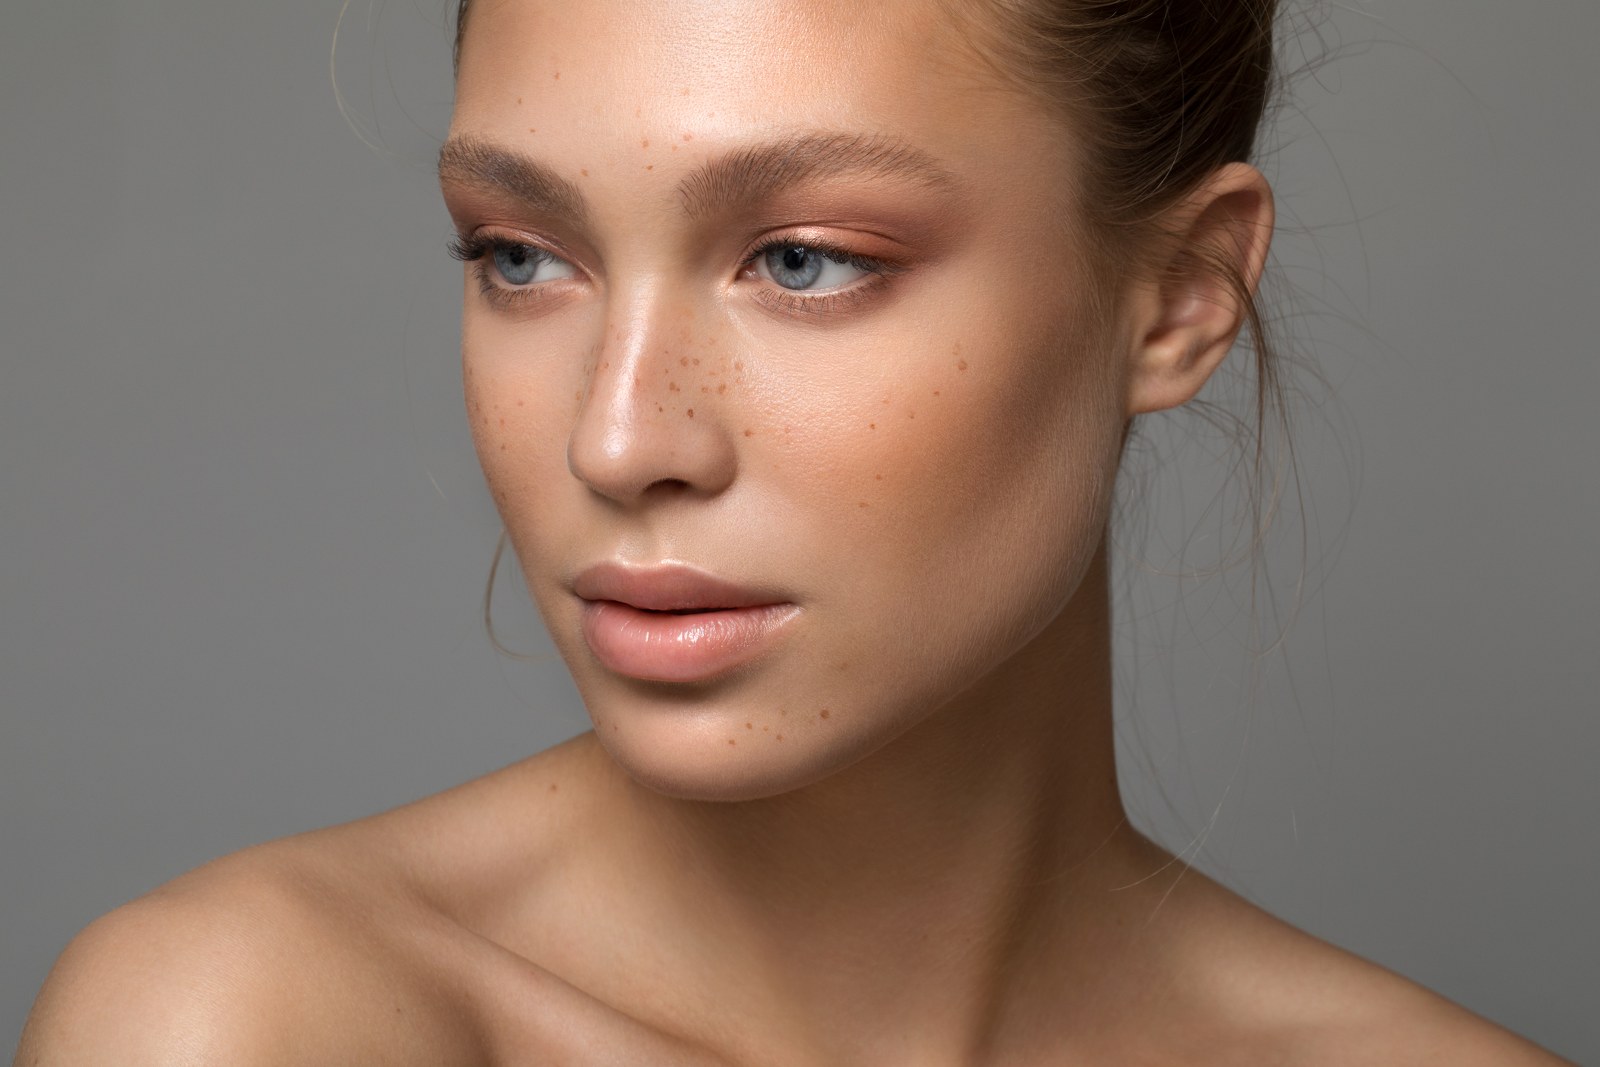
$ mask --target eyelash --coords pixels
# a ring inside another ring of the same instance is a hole
[[[531,249],[540,255],[565,261],[565,258],[541,246],[492,235],[456,233],[448,241],[448,252],[452,258],[472,265],[472,272],[478,283],[480,290],[494,307],[504,310],[521,308],[552,299],[548,282],[513,288],[497,284],[492,276],[491,258],[494,253]]]
[[[770,238],[751,250],[740,263],[740,276],[751,274],[758,259],[775,250],[798,246],[866,272],[866,276],[847,286],[809,295],[802,291],[766,285],[757,290],[757,299],[769,307],[809,315],[834,314],[862,304],[880,289],[889,277],[905,269],[880,259],[859,255],[841,244],[819,237],[779,236]],[[457,233],[450,238],[448,250],[452,258],[471,264],[481,292],[496,308],[511,309],[550,299],[556,294],[547,293],[548,282],[513,288],[497,284],[492,275],[491,256],[495,252],[531,249],[545,256],[564,259],[542,246],[491,235]]]

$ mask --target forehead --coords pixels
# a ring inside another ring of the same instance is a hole
[[[805,129],[888,135],[918,146],[956,168],[994,169],[998,159],[1017,169],[1029,157],[1060,180],[1067,147],[1047,108],[999,77],[966,44],[969,34],[936,0],[474,0],[466,21],[452,132],[518,144],[543,156],[581,154],[599,164],[615,163],[641,151],[703,150]]]

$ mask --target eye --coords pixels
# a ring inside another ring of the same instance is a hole
[[[477,264],[477,271],[483,284],[504,288],[526,288],[545,282],[574,277],[578,271],[573,265],[541,247],[497,237],[476,235],[458,235],[451,243],[450,252],[455,259]]]
[[[874,272],[870,267],[843,253],[794,242],[784,242],[769,246],[759,252],[755,258],[756,273],[786,289],[794,290],[833,289],[847,285]]]
[[[543,249],[529,245],[495,241],[492,248],[491,259],[495,271],[509,286],[522,287],[545,281],[571,277],[575,274],[575,268]]]

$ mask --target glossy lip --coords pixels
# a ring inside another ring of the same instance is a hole
[[[572,583],[573,592],[582,600],[582,632],[590,649],[603,666],[620,675],[641,680],[682,683],[708,681],[747,663],[765,650],[800,609],[780,593],[739,585],[686,565],[669,564],[640,568],[605,562],[582,571]]]

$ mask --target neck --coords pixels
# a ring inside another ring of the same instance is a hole
[[[1116,923],[1135,895],[1110,892],[1151,873],[1150,852],[1126,824],[1116,782],[1113,748],[1108,593],[1103,550],[1070,606],[1014,658],[909,732],[850,767],[806,788],[756,801],[721,803],[665,798],[616,773],[629,884],[653,886],[645,922],[674,970],[704,977],[703,995],[752,1024],[762,1038],[853,1059],[876,1047],[887,1061],[933,1063],[952,1048],[976,1049],[990,1043],[1011,992],[1051,965],[1050,947],[1082,943],[1082,936]],[[677,1004],[664,1021],[688,1017]]]

